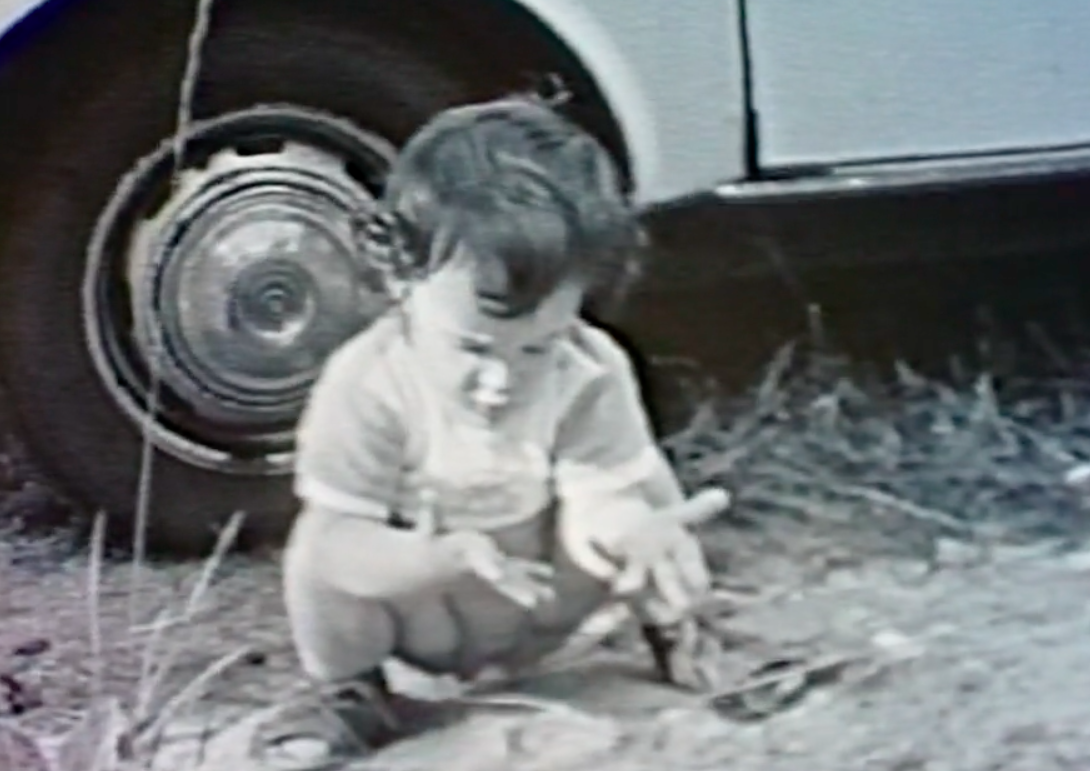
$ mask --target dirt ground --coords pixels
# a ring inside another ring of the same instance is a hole
[[[623,645],[607,648],[573,668],[524,684],[519,692],[545,700],[514,708],[481,706],[451,729],[398,744],[357,769],[651,769],[880,769],[884,771],[1046,771],[1090,768],[1090,619],[1086,591],[1090,584],[1090,547],[1048,541],[996,547],[989,553],[950,541],[940,542],[938,569],[928,576],[923,563],[874,556],[855,560],[799,534],[794,549],[742,561],[724,575],[740,603],[729,624],[739,640],[735,658],[740,674],[776,657],[854,656],[856,663],[793,708],[764,720],[741,721],[715,712],[699,700],[647,682],[647,658]],[[162,639],[179,654],[160,698],[165,699],[226,651],[249,645],[252,653],[224,675],[191,715],[179,717],[175,738],[160,750],[156,768],[258,769],[242,757],[256,711],[282,698],[295,684],[295,666],[281,613],[275,560],[230,559],[196,623],[170,630]],[[93,671],[86,601],[86,562],[80,558],[54,561],[43,546],[7,543],[0,651],[47,639],[51,647],[21,681],[42,691],[44,705],[23,716],[19,724],[48,736],[66,728],[92,691]],[[103,679],[114,692],[135,686],[148,634],[126,648],[130,569],[119,563],[104,570],[99,611],[108,670]],[[174,602],[192,584],[196,566],[159,566],[145,572],[142,614]],[[193,730],[212,721],[220,731],[203,739],[199,764]],[[753,554],[753,534],[736,532],[732,552]],[[230,727],[223,721],[244,713],[251,716]]]
[[[1090,769],[1090,594],[1090,472],[1069,476],[1090,458],[1090,393],[1084,375],[1061,380],[1052,396],[1011,401],[997,394],[994,378],[971,379],[957,390],[902,369],[896,390],[863,391],[824,359],[791,380],[787,357],[780,357],[749,396],[733,408],[702,409],[665,445],[687,485],[727,484],[737,495],[729,516],[702,533],[712,566],[734,605],[718,622],[733,644],[724,698],[703,700],[650,682],[651,659],[629,634],[617,633],[562,670],[486,694],[454,726],[399,743],[345,771],[450,771],[680,769],[879,771],[1049,771]],[[147,736],[149,726],[166,725],[171,738],[159,746],[140,746],[141,767],[174,771],[262,771],[245,757],[248,739],[263,710],[297,696],[300,680],[283,613],[276,555],[230,556],[218,568],[199,602],[185,606],[203,584],[202,564],[149,564],[135,577],[127,561],[106,559],[95,572],[87,555],[60,531],[53,539],[0,534],[0,732],[23,731],[51,753],[86,722],[88,705],[117,703],[120,724]],[[807,665],[835,662],[799,703],[756,719],[768,692],[747,699],[748,714],[739,714],[736,691],[756,670],[787,659]],[[438,697],[436,684],[398,672],[394,684]],[[0,467],[0,486],[39,503],[42,491],[10,483]],[[36,771],[27,764],[5,767],[0,753],[0,771]],[[87,771],[78,763],[51,771]]]

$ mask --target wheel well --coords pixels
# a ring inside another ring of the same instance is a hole
[[[488,75],[482,78],[483,98],[494,95],[497,87],[514,90],[524,88],[535,78],[551,73],[560,75],[573,97],[567,114],[596,136],[615,157],[627,184],[631,186],[631,160],[621,127],[592,75],[559,36],[524,7],[511,0],[478,0],[456,3],[445,0],[422,0],[418,5],[427,6],[433,19],[445,16],[442,24],[431,22],[420,26],[418,33],[425,40],[461,48],[480,52]],[[505,70],[504,83],[496,83],[496,69]]]
[[[47,141],[49,122],[63,118],[64,105],[73,103],[87,79],[110,78],[114,68],[128,61],[123,53],[137,55],[151,45],[169,51],[180,79],[197,2],[190,0],[49,0],[22,20],[0,40],[0,104],[5,105],[5,118],[0,121],[0,175],[17,174],[20,160],[32,157],[39,141]],[[478,0],[456,3],[445,0],[415,0],[394,6],[381,0],[312,0],[306,14],[338,24],[365,24],[398,43],[413,48],[466,79],[474,99],[487,99],[530,87],[535,80],[549,74],[559,75],[573,96],[566,113],[598,137],[617,160],[626,184],[631,185],[631,166],[622,131],[590,73],[552,30],[513,0]],[[214,7],[210,34],[214,36],[218,15],[232,15],[236,24],[249,18],[298,18],[301,6],[294,0],[222,0]]]

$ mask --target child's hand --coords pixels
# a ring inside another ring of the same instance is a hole
[[[479,532],[466,531],[452,533],[439,537],[438,542],[444,553],[453,560],[456,573],[471,572],[523,607],[531,608],[553,599],[555,593],[551,585],[554,572],[552,566],[546,563],[510,557],[503,553],[492,539]]]
[[[629,529],[613,543],[598,545],[599,550],[621,568],[613,588],[619,596],[635,596],[650,583],[654,585],[661,601],[669,608],[684,608],[697,595],[706,591],[711,581],[700,545],[686,527],[709,520],[720,513],[729,505],[730,499],[726,491],[715,488],[703,491],[686,501],[666,509],[649,511],[645,519]]]

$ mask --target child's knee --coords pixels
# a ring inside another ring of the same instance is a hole
[[[356,600],[349,605],[339,607],[328,605],[301,610],[297,607],[291,615],[292,635],[300,662],[307,674],[318,679],[334,680],[356,676],[379,667],[393,652],[396,644],[396,628],[390,613],[380,602]]]
[[[406,604],[394,610],[396,614],[397,636],[395,647],[397,657],[422,670],[437,674],[456,673],[460,668],[464,642],[460,627],[447,603],[440,598],[431,598]]]
[[[302,570],[285,569],[284,586],[284,599],[293,642],[302,668],[310,677],[329,681],[352,677],[376,668],[390,655],[396,643],[396,624],[388,608],[380,601],[352,596],[328,586]]]

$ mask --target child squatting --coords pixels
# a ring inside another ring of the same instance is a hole
[[[328,767],[338,757],[357,757],[395,738],[403,700],[385,682],[383,663],[395,658],[423,671],[472,679],[491,667],[517,672],[555,651],[602,605],[622,598],[640,621],[662,679],[694,688],[682,659],[717,649],[693,618],[711,586],[701,546],[688,527],[722,512],[729,496],[716,488],[687,499],[653,436],[631,361],[621,345],[581,313],[591,295],[619,301],[636,274],[646,240],[609,154],[597,141],[540,98],[514,96],[450,109],[428,122],[406,143],[389,176],[384,197],[361,235],[361,250],[388,269],[389,310],[329,356],[298,425],[295,491],[303,505],[283,557],[284,595],[297,654],[308,677],[326,686],[327,703],[284,711],[265,730],[270,745],[304,737],[323,749],[307,768]]]

